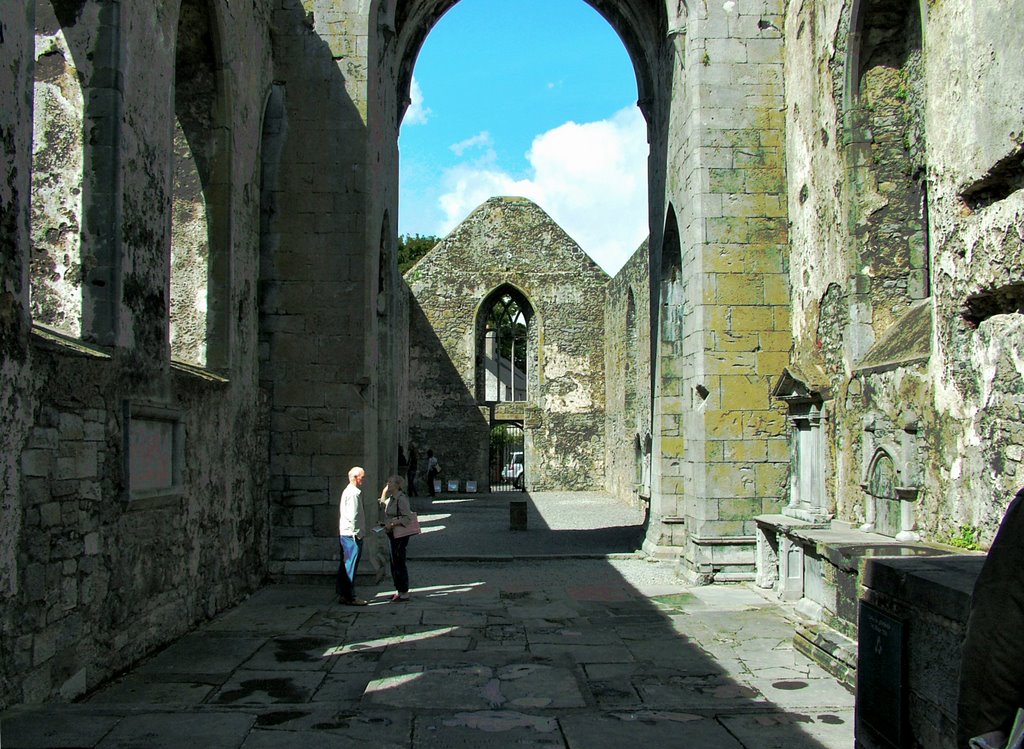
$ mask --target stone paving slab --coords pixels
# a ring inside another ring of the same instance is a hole
[[[308,747],[365,745],[377,747],[409,747],[412,729],[413,714],[402,711],[369,709],[334,705],[325,702],[308,705],[287,706],[258,716],[253,732],[242,746],[246,749],[257,747],[295,747],[302,749]]]
[[[716,749],[744,749],[715,718],[671,710],[644,710],[632,712],[614,712],[597,716],[572,716],[561,721],[569,749],[589,749],[593,747],[617,747],[640,746],[663,747],[712,747]]]
[[[222,749],[240,745],[252,728],[254,717],[243,713],[231,712],[208,712],[190,715],[188,720],[182,720],[179,715],[166,713],[135,714],[127,716],[116,725],[113,730],[96,745],[96,749],[136,749],[141,746],[150,749]]]
[[[97,704],[130,704],[197,705],[202,704],[215,690],[221,682],[215,679],[205,682],[184,677],[179,682],[160,675],[156,676],[139,673],[132,673],[114,681],[93,696],[89,702]]]
[[[671,564],[634,559],[519,560],[509,563],[411,561],[413,600],[391,605],[388,584],[363,586],[368,607],[343,607],[333,599],[330,579],[319,585],[272,585],[141,663],[139,667],[73,705],[22,706],[0,716],[0,745],[5,749],[112,749],[235,747],[246,749],[364,745],[424,749],[446,747],[608,749],[650,741],[669,746],[733,749],[848,749],[852,744],[852,694],[792,648],[793,621],[787,608],[746,585],[688,589],[675,578]]]
[[[823,747],[852,746],[851,736],[854,716],[851,708],[807,713],[794,712],[781,714],[728,716],[721,718],[721,723],[746,747],[756,747],[760,749],[819,749]]]
[[[505,707],[522,709],[533,708],[583,708],[585,703],[574,674],[567,668],[537,662],[515,662],[496,668],[471,662],[456,662],[449,665],[435,664],[407,663],[390,667],[368,684],[364,696],[365,703],[407,708],[484,710]]]
[[[184,636],[137,668],[137,673],[154,674],[229,674],[243,664],[265,643],[266,637],[222,634],[205,630],[201,632],[194,632]]]
[[[284,670],[266,671],[255,671],[240,668],[211,698],[211,702],[218,705],[245,706],[281,703],[290,704],[301,704],[311,700],[325,679],[324,671],[288,671]]]
[[[565,745],[558,721],[555,717],[529,714],[510,710],[497,711],[469,711],[434,717],[423,718],[417,721],[413,744],[418,749],[479,749],[483,746],[492,749],[564,749]]]
[[[17,708],[3,715],[0,721],[0,746],[17,749],[76,749],[80,747],[93,747],[116,726],[121,719],[121,715],[108,715],[75,705],[63,706],[40,706],[33,708]]]

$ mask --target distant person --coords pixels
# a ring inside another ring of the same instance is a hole
[[[407,473],[407,479],[408,495],[413,497],[418,496],[416,485],[416,477],[418,466],[418,454],[414,443],[410,443],[409,447]]]
[[[382,491],[379,501],[383,524],[388,536],[391,553],[391,572],[396,591],[391,602],[405,602],[409,600],[409,578],[406,562],[406,554],[410,536],[395,538],[394,529],[399,526],[406,526],[412,522],[412,513],[408,498],[404,490],[404,479],[395,475],[389,478]]]
[[[439,464],[437,459],[434,455],[432,449],[427,449],[427,485],[429,497],[436,497],[434,481],[439,472]]]
[[[1018,709],[1024,708],[1024,488],[1010,503],[975,584],[961,658],[957,743],[958,748],[1000,749],[1004,746]]]
[[[341,604],[362,606],[368,603],[364,600],[355,596],[355,580],[361,552],[364,529],[364,522],[361,501],[361,487],[365,480],[365,470],[355,465],[348,473],[349,482],[342,494],[339,504],[339,538],[341,550],[341,559],[337,573],[336,590]]]

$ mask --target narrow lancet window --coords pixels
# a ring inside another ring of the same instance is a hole
[[[484,364],[485,400],[491,402],[506,402],[525,401],[527,397],[527,338],[528,322],[527,312],[510,294],[505,294],[497,299],[487,315],[484,336]]]

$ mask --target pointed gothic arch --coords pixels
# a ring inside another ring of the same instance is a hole
[[[659,263],[659,294],[660,308],[658,318],[661,341],[679,332],[680,319],[683,303],[682,296],[683,282],[680,238],[674,206],[670,203],[667,209]]]
[[[659,2],[653,14],[645,0],[583,0],[602,16],[617,33],[633,63],[637,83],[638,105],[648,122],[649,128],[654,127],[656,102],[660,93],[658,86],[663,43],[667,36],[669,25],[665,5]],[[400,124],[411,101],[410,93],[415,62],[426,38],[434,26],[446,12],[456,5],[459,0],[421,0],[412,2],[384,3],[378,11],[380,23],[393,31],[396,41],[398,57],[396,122]]]
[[[478,307],[476,323],[476,387],[477,401],[485,403],[516,402],[528,401],[530,395],[530,382],[534,376],[533,368],[536,362],[536,333],[534,308],[523,291],[510,284],[502,284],[487,295]]]
[[[75,46],[64,24],[75,21],[62,13],[48,0],[36,0],[35,19],[35,63],[31,197],[30,309],[33,320],[56,328],[75,338],[82,334],[83,284],[82,234],[84,217],[83,194],[85,167],[85,94],[82,76],[75,58]]]
[[[924,36],[926,12],[920,0],[858,0],[851,11],[844,99],[850,192],[849,230],[853,246],[850,258],[851,288],[857,289],[853,303],[870,311],[861,334],[850,339],[859,342],[854,356],[859,356],[914,303],[931,295],[928,213],[928,163],[924,116],[925,104]]]
[[[225,370],[229,364],[230,186],[230,129],[227,115],[229,91],[223,63],[222,38],[215,8],[208,0],[182,0],[175,44],[174,132],[173,139],[174,154],[171,231],[169,335],[171,355],[174,359],[213,370]]]

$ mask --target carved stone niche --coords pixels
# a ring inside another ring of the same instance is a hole
[[[916,530],[916,501],[920,488],[920,472],[917,458],[919,419],[915,413],[908,411],[900,415],[898,427],[891,427],[880,414],[870,414],[865,417],[862,441],[863,470],[861,486],[865,493],[865,523],[861,526],[862,530],[892,537],[900,541],[919,541],[920,537]]]
[[[790,496],[788,505],[782,511],[784,515],[815,524],[824,524],[833,518],[827,507],[824,470],[825,462],[825,437],[822,425],[828,418],[825,403],[828,398],[828,389],[822,385],[817,387],[807,384],[805,375],[791,367],[785,369],[772,391],[773,397],[784,402],[788,409],[788,419],[790,426]]]

